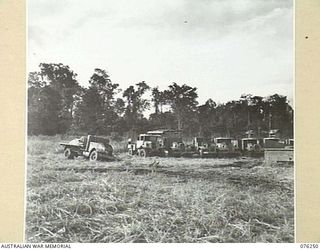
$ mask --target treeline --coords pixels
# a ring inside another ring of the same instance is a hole
[[[248,94],[241,96],[239,100],[235,100],[222,104],[218,104],[210,99],[200,106],[198,102],[197,88],[183,84],[172,83],[166,90],[160,91],[158,87],[152,88],[144,81],[132,85],[121,91],[119,84],[113,83],[105,70],[96,68],[89,80],[89,85],[86,89],[80,85],[76,78],[77,74],[66,65],[41,63],[39,71],[29,73],[28,82],[28,135],[50,135],[70,133],[81,134],[116,135],[120,136],[137,134],[152,129],[169,128],[182,130],[185,135],[192,136],[243,136],[246,130],[254,130],[261,136],[270,129],[280,129],[283,136],[292,137],[293,133],[293,109],[288,103],[287,97],[276,94],[267,97],[255,96]],[[144,115],[147,111],[153,111],[147,119]],[[147,99],[148,93],[151,98]]]

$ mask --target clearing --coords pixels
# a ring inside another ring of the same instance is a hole
[[[26,240],[30,242],[196,242],[294,242],[294,186],[292,166],[266,166],[261,159],[244,158],[230,159],[201,159],[161,158],[155,157],[145,158],[132,157],[120,152],[126,143],[118,143],[114,150],[121,160],[116,162],[91,162],[82,158],[68,160],[63,157],[62,148],[58,144],[61,137],[28,137]]]

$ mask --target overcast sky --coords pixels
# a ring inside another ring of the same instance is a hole
[[[217,102],[224,102],[239,98],[241,94],[246,93],[265,96],[276,93],[286,95],[292,100],[293,89],[293,0],[89,0],[28,0],[28,32],[29,36],[28,49],[28,63],[29,71],[36,71],[41,62],[66,64],[77,73],[80,84],[86,87],[95,67],[106,69],[114,83],[119,83],[122,89],[144,80],[152,87],[158,86],[163,90],[173,82],[198,87],[199,101],[201,103],[210,98]]]

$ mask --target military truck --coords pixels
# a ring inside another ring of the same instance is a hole
[[[115,157],[113,155],[113,148],[109,143],[109,139],[102,137],[95,136],[91,135],[83,136],[84,137],[74,139],[67,143],[61,141],[60,145],[64,147],[64,156],[68,159],[73,159],[79,156],[84,156],[92,161],[103,160],[101,159],[110,160],[115,160]]]
[[[216,137],[218,138],[214,138],[214,142],[216,146],[216,150],[219,151],[230,152],[234,151],[234,147],[232,143],[233,139],[234,138],[224,137]]]
[[[154,156],[181,156],[185,149],[185,147],[182,141],[181,132],[174,130],[156,130],[150,131],[144,134],[140,134],[134,143],[130,138],[128,141],[128,153],[132,155],[137,155],[141,157]]]
[[[283,148],[285,147],[285,143],[280,140],[280,138],[270,137],[266,137],[268,138],[263,138],[263,148]]]
[[[262,145],[262,139],[256,138],[245,138],[241,139],[241,148],[242,154],[246,156],[257,157],[261,157],[265,154],[264,153]]]
[[[285,146],[285,142],[280,140],[280,130],[278,129],[270,129],[268,133],[268,137],[264,138],[263,139],[263,148],[284,148]]]
[[[211,139],[200,137],[194,137],[192,143],[192,147],[191,147],[195,152],[197,154],[202,158],[203,157],[214,157],[217,155],[216,151],[216,147],[213,140]]]
[[[236,139],[229,137],[216,137],[218,138],[214,138],[215,147],[216,147],[217,156],[220,157],[236,157],[241,155],[241,153],[238,146],[238,142]]]
[[[262,148],[262,140],[257,138],[245,138],[241,139],[241,150],[244,151],[260,151]]]

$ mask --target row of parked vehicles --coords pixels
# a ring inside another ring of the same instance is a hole
[[[127,146],[128,153],[131,155],[137,155],[141,157],[155,156],[166,157],[209,157],[235,157],[244,155],[254,157],[259,157],[263,156],[265,148],[276,148],[293,147],[293,139],[283,141],[271,134],[266,138],[254,138],[249,135],[248,138],[236,139],[229,137],[223,137],[209,138],[197,137],[193,138],[192,143],[186,144],[182,141],[182,137],[181,132],[174,130],[157,130],[149,131],[144,134],[140,134],[136,140],[129,139]],[[101,137],[88,135],[88,136],[73,140],[67,143],[60,143],[64,148],[64,154],[66,158],[71,159],[78,156],[83,156],[88,158],[93,161],[103,159],[112,160],[116,159],[113,154],[113,149],[108,139]]]
[[[155,131],[150,131],[145,134],[140,134],[135,142],[129,139],[128,144],[128,153],[132,155],[138,155],[142,157],[151,156],[168,156],[197,157],[234,157],[244,155],[256,157],[263,156],[265,148],[276,148],[293,147],[293,139],[283,141],[270,134],[269,138],[254,138],[250,136],[248,138],[236,139],[229,137],[206,138],[198,137],[193,138],[192,143],[188,144],[183,143],[181,135],[178,131],[172,130],[157,130]]]

